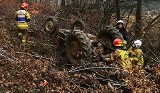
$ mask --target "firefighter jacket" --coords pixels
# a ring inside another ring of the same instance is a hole
[[[17,25],[18,29],[28,29],[29,28],[29,24],[28,23],[30,20],[30,16],[29,12],[25,11],[27,10],[21,10],[21,9],[16,12],[16,17]]]
[[[109,54],[109,56],[104,59],[107,61],[112,61],[113,63],[113,61],[118,63],[124,70],[131,70],[132,69],[132,65],[128,55],[128,52],[124,50],[118,49],[113,52],[114,53]]]
[[[133,47],[129,48],[128,52],[129,52],[130,59],[133,65],[133,67],[135,67],[139,66],[141,69],[143,67],[144,63],[143,53],[141,49],[139,48],[131,48]]]

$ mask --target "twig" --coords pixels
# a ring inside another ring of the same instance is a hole
[[[159,60],[157,61],[160,61],[159,59],[153,51],[150,50],[152,49],[150,49],[146,46],[144,44],[144,48],[145,47],[154,55],[157,60],[155,61]]]
[[[110,82],[107,83],[107,84],[109,88],[110,88],[112,92],[115,92],[115,90],[113,86],[112,86]]]
[[[158,61],[155,59],[144,53],[143,52],[144,56],[150,57],[148,58],[152,59],[152,61],[160,62],[160,61]]]
[[[88,68],[76,69],[78,68],[70,70],[69,73],[74,73],[75,72],[87,70],[94,69],[118,69],[120,68],[110,67],[88,67]]]
[[[147,42],[148,40],[153,50],[153,54],[155,52],[156,53],[152,43],[150,39],[149,39],[147,35],[145,35],[145,36],[147,40]],[[156,57],[155,53],[154,56]],[[150,49],[149,50],[152,52]],[[145,47],[146,47],[146,46],[145,45]],[[147,48],[148,48],[148,47],[147,46]],[[158,58],[158,60],[159,60],[159,59]]]
[[[8,57],[4,55],[0,54],[0,56],[5,58],[9,61],[15,61],[13,60]]]
[[[18,59],[13,56],[5,51],[6,50],[1,50],[4,55],[4,53],[7,54],[9,56],[10,56],[15,60],[17,61]],[[1,55],[1,56],[5,57],[2,55]],[[8,57],[7,56],[7,58],[8,58]],[[12,61],[13,61],[13,60],[12,59]]]

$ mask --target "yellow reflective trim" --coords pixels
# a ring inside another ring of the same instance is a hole
[[[25,43],[26,41],[27,40],[22,40],[22,43]]]
[[[30,13],[28,12],[26,12],[26,18],[29,19],[30,19]]]
[[[21,34],[19,31],[18,36],[22,36],[22,32]]]
[[[17,25],[18,29],[28,29],[29,27],[30,26],[26,23],[18,23]]]

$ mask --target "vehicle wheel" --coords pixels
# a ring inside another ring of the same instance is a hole
[[[113,43],[114,39],[119,38],[123,39],[123,36],[122,35],[116,28],[112,27],[108,27],[105,29],[101,30],[98,34],[98,38],[107,38],[111,40]]]
[[[107,54],[113,51],[114,50],[113,43],[114,39],[118,37],[122,37],[120,33],[119,35],[119,31],[118,31],[112,27],[108,27],[105,29],[101,30],[98,34],[98,39],[102,42],[104,50],[104,53]]]
[[[74,32],[76,33],[72,33],[67,37],[66,44],[66,49],[65,47],[66,54],[71,63],[75,65],[79,64],[83,64],[82,60],[90,57],[91,53],[91,44],[88,37],[82,32]]]
[[[58,26],[57,21],[54,17],[50,17],[46,19],[48,20],[45,21],[44,27],[44,31],[49,34],[54,33],[57,29]]]

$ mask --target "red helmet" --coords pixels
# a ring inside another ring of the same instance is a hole
[[[120,38],[116,38],[113,42],[114,46],[123,46],[123,42]]]
[[[21,4],[21,7],[25,9],[26,11],[28,7],[28,4],[24,2],[24,3]]]

